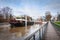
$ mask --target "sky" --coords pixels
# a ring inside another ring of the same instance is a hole
[[[16,15],[14,16],[24,15],[28,15],[32,17],[37,18],[41,16],[45,16],[46,11],[50,11],[52,15],[56,15],[58,11],[59,13],[60,11],[60,0],[0,0],[0,8],[6,7],[7,6],[11,8],[13,12],[12,14]]]

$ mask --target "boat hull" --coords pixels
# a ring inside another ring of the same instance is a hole
[[[23,27],[24,26],[25,28],[25,21],[21,22],[23,23],[17,22],[13,22],[9,23],[11,24],[11,27]],[[27,26],[32,25],[35,23],[33,22],[27,22]]]

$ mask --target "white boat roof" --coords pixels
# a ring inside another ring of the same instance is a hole
[[[18,20],[25,21],[25,19],[15,19]]]

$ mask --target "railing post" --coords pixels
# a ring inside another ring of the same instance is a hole
[[[33,35],[33,39],[35,40],[35,35]]]
[[[42,27],[41,28],[39,31],[39,39],[42,40],[45,34],[47,28],[47,24],[49,23],[47,23]]]
[[[42,40],[42,35],[43,31],[42,33],[42,27],[41,30],[41,40]]]
[[[47,27],[47,23],[41,27],[37,32],[40,33],[38,34],[39,36],[39,40],[43,40],[43,38],[45,34]],[[26,39],[27,40],[32,40],[30,39],[35,40],[36,40],[36,34],[35,36],[36,31],[31,37]],[[40,32],[38,32],[38,31],[39,31]]]
[[[41,29],[39,29],[39,40],[41,40]]]

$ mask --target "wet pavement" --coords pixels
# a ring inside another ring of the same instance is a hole
[[[57,33],[56,32],[55,28],[54,28],[50,22],[48,24],[47,31],[45,35],[45,40],[60,40],[60,39]]]

